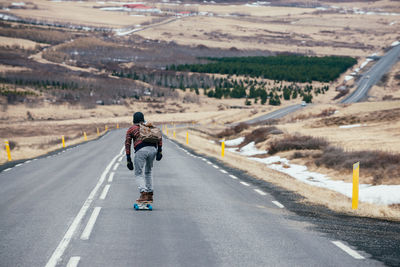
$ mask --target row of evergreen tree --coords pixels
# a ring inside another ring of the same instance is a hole
[[[304,86],[300,86],[295,83],[288,85],[283,85],[282,81],[267,81],[248,78],[242,79],[236,79],[231,77],[219,78],[208,75],[204,75],[183,73],[179,73],[172,71],[166,71],[157,73],[133,72],[130,70],[119,70],[112,73],[115,76],[139,80],[160,86],[163,86],[172,89],[180,89],[184,91],[189,89],[199,95],[199,89],[203,89],[206,96],[216,98],[240,98],[253,99],[256,104],[259,99],[261,104],[280,105],[282,100],[287,100],[300,98],[307,103],[312,103],[313,95],[323,94],[329,90],[329,86],[315,87],[311,84],[307,84]]]
[[[356,59],[349,57],[332,56],[318,57],[312,57],[296,55],[277,55],[279,56],[260,57],[206,58],[212,62],[204,64],[193,64],[173,65],[166,67],[168,70],[179,71],[187,71],[201,73],[215,73],[233,75],[248,75],[252,77],[276,80],[283,80],[293,82],[310,82],[314,81],[325,82],[330,82],[336,79],[350,67],[357,63]]]

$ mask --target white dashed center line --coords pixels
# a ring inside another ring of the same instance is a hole
[[[101,200],[104,200],[105,199],[110,188],[110,185],[109,184],[105,185],[105,186],[100,197]]]
[[[362,256],[356,251],[347,246],[341,242],[339,241],[332,241],[333,245],[334,244],[341,249],[351,256],[356,259],[366,259]]]
[[[114,180],[113,179],[115,173],[113,172],[111,172],[109,176],[108,182],[110,183]]]
[[[116,163],[114,166],[113,170],[115,171],[118,167],[119,165],[119,163]]]
[[[57,247],[48,261],[45,267],[55,267],[63,255],[73,236],[75,232],[78,228],[81,222],[87,211],[90,207],[95,195],[96,195],[98,190],[104,181],[106,176],[108,173],[112,165],[117,159],[118,155],[116,155],[107,166],[103,172],[98,182],[88,197],[80,210],[75,218]]]
[[[80,259],[80,257],[71,257],[67,264],[67,267],[77,267],[79,263]]]
[[[220,169],[221,172],[225,174],[227,174],[227,171],[226,171],[222,169]]]
[[[219,169],[219,167],[215,165],[212,165],[214,168]]]
[[[280,208],[284,208],[284,204],[283,206],[280,202],[277,201],[273,201],[271,202]]]
[[[80,240],[88,240],[92,231],[94,227],[94,225],[100,212],[101,208],[102,207],[95,207],[84,230],[80,238],[82,239]]]

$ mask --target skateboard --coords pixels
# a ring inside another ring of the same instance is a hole
[[[136,210],[149,210],[151,211],[153,209],[152,204],[152,202],[137,202],[139,203],[135,203],[133,207]]]

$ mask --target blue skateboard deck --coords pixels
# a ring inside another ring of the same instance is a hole
[[[143,202],[145,203],[135,203],[133,207],[134,209],[138,211],[139,210],[150,210],[150,212],[153,208],[151,204],[152,203],[147,203]]]

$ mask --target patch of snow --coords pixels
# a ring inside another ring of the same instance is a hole
[[[351,125],[343,125],[339,126],[339,128],[346,129],[353,128],[357,127],[366,126],[366,124],[360,125],[362,124],[353,124]]]
[[[117,31],[116,34],[118,36],[124,36],[140,30],[142,30],[142,28],[137,28],[139,29],[134,29],[127,31],[123,32],[121,31]]]
[[[266,164],[270,168],[285,173],[298,180],[310,185],[328,189],[338,192],[350,198],[352,197],[352,183],[347,183],[343,181],[332,180],[324,174],[308,171],[306,166],[293,164],[289,164],[287,159],[281,158],[277,156],[261,159],[259,158],[250,158],[251,160]],[[388,205],[400,203],[400,185],[382,185],[374,186],[366,184],[359,184],[359,200],[363,202]],[[275,164],[281,162],[285,164]]]
[[[365,67],[371,60],[372,62],[372,59],[366,59],[366,61],[365,61],[361,64],[359,69],[361,69]]]
[[[400,43],[399,41],[396,41],[392,43],[391,46],[393,47],[399,45]]]
[[[23,2],[14,2],[13,1],[12,6],[25,6],[25,3]]]
[[[226,140],[225,143],[225,145],[230,146],[237,146],[241,144],[244,140],[246,138],[242,137],[241,137],[234,139],[230,140]]]
[[[345,81],[349,81],[349,80],[353,79],[353,76],[352,76],[348,75],[350,76],[345,76],[344,80],[345,78]]]
[[[245,146],[242,147],[239,151],[240,154],[246,156],[251,156],[263,154],[266,154],[266,151],[262,151],[258,150],[255,146],[255,141],[251,142]]]
[[[100,10],[105,11],[130,11],[130,9],[123,7],[103,7],[105,8],[100,8]]]
[[[290,164],[288,159],[275,156],[264,158],[259,158],[249,157],[250,160],[265,164],[270,168],[289,175],[295,179],[310,185],[328,189],[339,193],[351,198],[352,196],[352,183],[348,183],[343,181],[330,179],[328,176],[320,173],[309,171],[306,166],[294,164]],[[359,184],[359,201],[364,202],[387,205],[396,204],[400,204],[400,185],[382,185],[374,186],[367,184]],[[255,146],[254,142],[251,142],[239,151],[235,148],[227,148],[227,150],[244,155],[249,156],[260,154],[265,154],[265,152],[258,150]],[[238,140],[238,138],[233,140]]]

